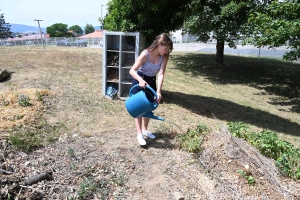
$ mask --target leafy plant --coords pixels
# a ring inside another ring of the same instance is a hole
[[[75,153],[73,149],[71,147],[68,151],[68,155],[71,157],[75,157]]]
[[[123,186],[127,181],[128,179],[125,175],[125,173],[121,172],[122,173],[115,174],[112,178],[113,182],[119,186]]]
[[[95,191],[96,193],[98,186],[97,188],[97,183],[94,179],[90,178],[85,179],[83,182],[80,183],[80,190],[78,192],[78,197],[80,200],[84,199],[88,199]]]
[[[30,101],[29,103],[30,99],[27,95],[20,94],[19,96],[18,103],[19,105],[23,107],[27,107],[31,105]]]
[[[74,164],[73,163],[70,167],[71,170],[76,170],[78,167]]]
[[[106,179],[102,179],[98,181],[97,182],[94,178],[88,177],[90,178],[86,178],[83,182],[80,183],[80,189],[78,192],[78,199],[82,200],[85,199],[91,199],[94,193],[100,192],[101,196],[101,199],[107,199],[109,194],[109,184],[107,180]]]
[[[229,130],[233,136],[240,138],[246,139],[248,138],[249,130],[249,125],[243,122],[230,122],[228,123],[229,129]]]
[[[259,150],[263,155],[276,159],[279,157],[282,152],[280,152],[280,149],[277,149],[277,144],[278,138],[277,134],[267,130],[263,130],[261,133],[254,135],[253,134],[253,139],[251,142],[251,144]]]
[[[43,95],[38,91],[36,91],[36,95],[37,95],[39,101],[40,101],[44,100],[42,99]]]
[[[300,149],[295,150],[295,149],[281,155],[276,161],[276,165],[279,169],[281,173],[285,176],[291,177],[297,180],[300,180]]]
[[[255,182],[255,178],[251,175],[242,170],[237,170],[237,174],[238,173],[247,180],[247,181],[249,185],[253,185]]]
[[[180,136],[179,140],[180,144],[180,147],[187,150],[188,152],[197,153],[201,151],[201,147],[200,145],[203,140],[203,139],[202,135],[206,133],[210,130],[206,125],[201,124],[197,126],[195,130],[190,130],[190,129],[185,133],[181,135]]]

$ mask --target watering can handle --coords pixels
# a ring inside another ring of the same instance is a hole
[[[150,90],[155,96],[156,100],[158,97],[156,93],[150,86],[146,85],[146,88]],[[132,96],[131,91],[135,88],[140,86],[137,84],[135,85],[130,89],[129,93],[129,97]]]

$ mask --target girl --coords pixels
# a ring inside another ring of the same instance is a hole
[[[162,33],[156,37],[152,44],[140,54],[133,66],[130,70],[129,74],[133,77],[132,86],[139,84],[139,87],[134,88],[131,93],[135,94],[141,90],[146,88],[146,85],[149,85],[152,89],[156,91],[158,97],[156,100],[159,104],[162,98],[161,91],[162,87],[167,63],[169,59],[169,55],[173,48],[173,42],[166,33]],[[155,135],[148,131],[149,118],[141,117],[135,119],[135,123],[137,131],[137,140],[140,145],[146,145],[145,136],[151,139],[155,139]],[[157,87],[156,84],[156,74],[158,79],[157,82]]]

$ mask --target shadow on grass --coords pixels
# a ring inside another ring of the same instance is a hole
[[[299,136],[300,125],[296,123],[280,117],[261,110],[255,109],[237,104],[230,101],[215,98],[211,97],[205,97],[198,95],[191,95],[178,92],[164,91],[164,102],[169,103],[173,103],[180,106],[185,108],[199,115],[205,116],[209,118],[213,118],[213,113],[218,119],[235,122],[238,121],[242,121],[248,124],[256,125],[258,127],[295,136]]]
[[[174,139],[176,135],[169,134],[158,132],[156,134],[155,132],[156,139],[151,139],[147,138],[146,140],[147,144],[145,148],[144,146],[145,149],[151,148],[168,149],[172,149],[176,148],[176,145],[172,144],[174,143],[170,141]]]
[[[279,105],[290,105],[291,107],[290,112],[295,112],[300,113],[300,64],[295,64],[282,61],[283,60],[264,58],[252,58],[227,55],[224,56],[224,61],[225,67],[220,67],[215,64],[215,54],[204,54],[191,53],[187,54],[177,54],[171,55],[171,60],[176,69],[186,72],[192,73],[194,77],[201,76],[216,84],[237,84],[246,85],[260,89],[271,95],[279,96],[271,100],[270,104]],[[264,95],[262,92],[257,95]]]

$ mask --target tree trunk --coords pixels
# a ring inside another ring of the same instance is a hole
[[[216,63],[220,65],[223,65],[224,55],[224,40],[220,41],[221,40],[217,40],[216,51]]]

